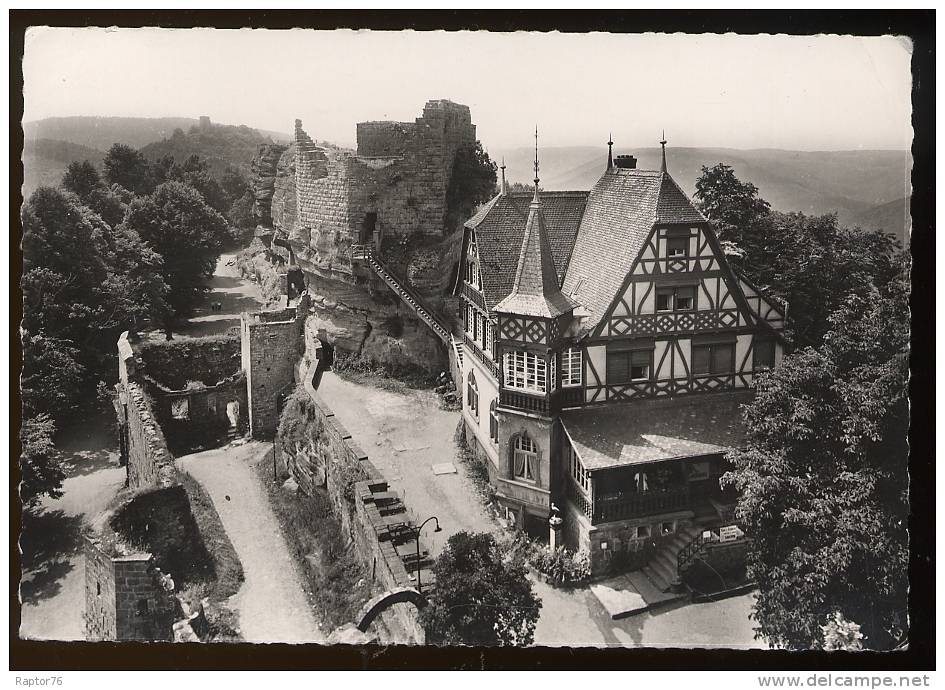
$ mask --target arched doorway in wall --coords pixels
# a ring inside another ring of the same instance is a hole
[[[226,410],[227,418],[231,429],[237,429],[238,427],[240,416],[240,402],[235,400],[227,403]]]
[[[368,212],[365,217],[360,229],[359,244],[368,244],[373,242],[374,238],[374,234],[377,227],[377,212]]]

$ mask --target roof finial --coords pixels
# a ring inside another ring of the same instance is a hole
[[[535,176],[534,180],[535,186],[535,192],[533,201],[539,201],[538,191],[539,179],[539,168],[538,145],[538,129],[536,124],[535,133],[535,159],[534,164]]]
[[[607,143],[608,145],[608,149],[607,170],[610,171],[613,167],[612,147],[613,145],[612,137],[612,133],[609,133],[609,139]]]
[[[662,150],[661,172],[665,173],[667,172],[666,153],[666,149],[665,149],[667,142],[665,138],[665,129],[662,132],[662,139],[660,143]]]
[[[505,174],[506,167],[504,159],[504,155],[502,158],[502,163],[500,167],[501,173],[501,179],[500,194],[507,194],[508,191],[507,186]]]

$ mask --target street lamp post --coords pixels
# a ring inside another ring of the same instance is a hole
[[[437,516],[430,516],[416,528],[416,554],[417,558],[416,562],[417,574],[417,586],[418,592],[422,593],[422,588],[420,570],[420,534],[423,527],[431,520],[435,522],[435,527],[434,532],[441,532],[441,530]]]

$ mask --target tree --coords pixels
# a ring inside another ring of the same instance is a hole
[[[447,226],[445,230],[449,231],[459,226],[471,215],[475,207],[494,196],[496,187],[496,165],[489,157],[482,147],[481,142],[477,140],[475,144],[460,148],[455,155],[446,197],[447,214],[446,218]]]
[[[879,231],[866,231],[842,227],[834,214],[819,216],[769,211],[767,202],[759,198],[753,184],[740,182],[729,167],[721,164],[705,169],[696,184],[700,205],[730,252],[729,261],[769,295],[788,305],[788,334],[796,346],[820,346],[829,327],[828,317],[862,285],[885,285],[897,273],[896,262],[900,246],[893,236]]]
[[[21,473],[20,496],[25,508],[34,508],[44,495],[54,498],[62,497],[62,486],[65,476],[60,457],[56,451],[53,441],[56,426],[50,416],[44,415],[25,419],[20,430],[21,454]]]
[[[62,187],[76,194],[85,204],[88,200],[93,192],[100,189],[104,186],[98,171],[90,161],[86,160],[81,163],[77,161],[70,163],[62,179]]]
[[[112,145],[106,154],[103,165],[106,181],[110,184],[118,184],[138,195],[150,194],[155,186],[154,171],[150,162],[137,150],[124,144],[117,143]]]
[[[117,227],[123,220],[129,204],[134,197],[133,193],[117,184],[107,187],[103,186],[92,191],[85,203],[100,216],[112,228]]]
[[[907,473],[909,306],[908,267],[900,258],[898,275],[884,285],[863,284],[831,315],[822,346],[790,354],[777,369],[759,378],[755,400],[745,411],[747,438],[744,447],[728,455],[735,468],[722,478],[740,492],[736,512],[752,540],[748,554],[748,571],[759,587],[754,613],[759,631],[771,644],[796,649],[824,646],[822,623],[836,613],[860,623],[866,647],[889,650],[899,642],[905,622],[908,579],[908,478]]]
[[[164,295],[168,291],[161,277],[162,259],[132,231],[123,227],[111,227],[74,195],[59,189],[44,187],[33,193],[22,208],[24,271],[21,282],[23,296],[24,402],[34,390],[37,398],[32,410],[58,416],[72,409],[82,393],[87,393],[99,378],[114,376],[114,344],[120,332],[141,323],[150,314],[165,312]]]
[[[421,621],[425,627],[429,642],[440,644],[498,645],[526,645],[531,644],[542,601],[534,594],[521,562],[505,560],[492,534],[460,532],[451,537],[442,553],[437,557],[434,567],[436,586],[428,604],[421,612]]]
[[[150,196],[137,198],[131,203],[123,225],[127,229],[132,230],[148,245],[163,258],[162,276],[168,287],[167,302],[169,309],[164,315],[164,329],[170,339],[174,318],[188,315],[200,297],[207,289],[223,244],[228,238],[226,219],[208,205],[197,190],[178,181],[161,184]]]
[[[701,176],[697,179],[695,196],[701,211],[712,222],[721,241],[733,243],[737,247],[742,247],[743,233],[749,231],[755,221],[769,212],[770,208],[769,204],[759,197],[757,187],[749,182],[742,182],[735,176],[733,168],[720,163],[710,168],[701,166]]]

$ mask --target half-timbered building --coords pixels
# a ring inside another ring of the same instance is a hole
[[[553,505],[560,510],[567,545],[589,550],[594,570],[602,570],[620,551],[639,551],[645,543],[674,544],[677,552],[707,525],[723,522],[734,499],[719,487],[724,454],[742,440],[740,405],[750,400],[755,374],[779,363],[783,347],[784,309],[731,269],[712,228],[667,172],[664,141],[663,166],[659,171],[637,169],[633,156],[609,156],[605,172],[590,192],[538,192],[537,155],[535,193],[508,193],[503,176],[501,191],[464,225],[463,264],[456,287],[462,303],[464,327],[462,374],[466,437],[485,460],[499,502],[522,530],[545,535]],[[674,558],[652,559],[646,571],[659,585],[667,585],[677,577]]]

